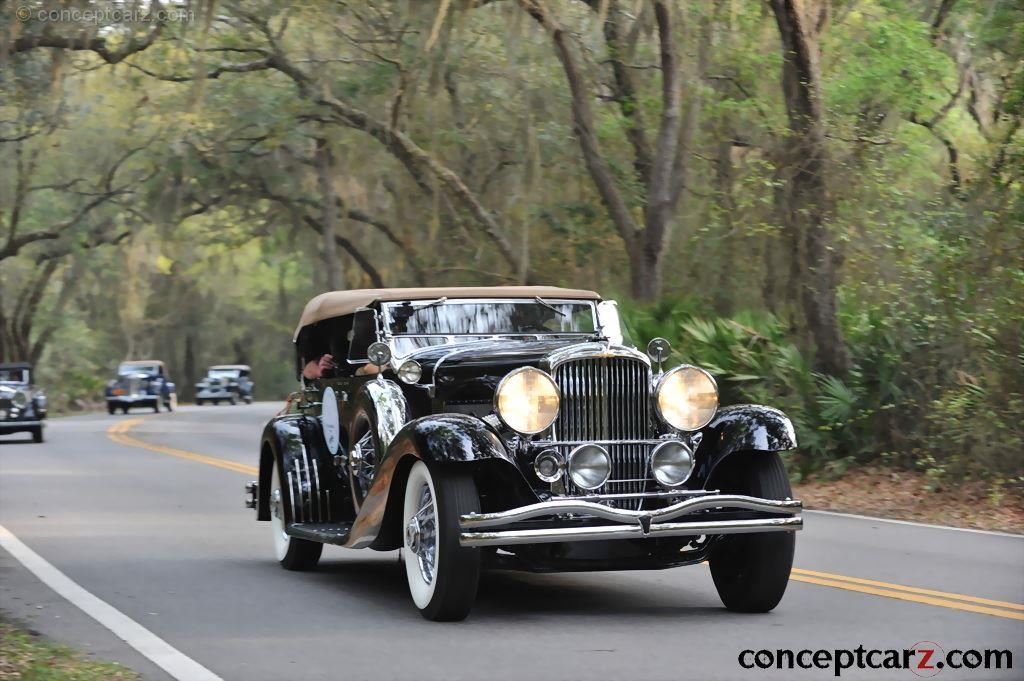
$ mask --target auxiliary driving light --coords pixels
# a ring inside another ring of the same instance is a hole
[[[657,446],[651,454],[650,464],[654,476],[659,483],[666,487],[676,487],[686,482],[690,476],[694,466],[694,459],[692,451],[686,444],[672,439]]]
[[[561,455],[555,450],[545,450],[538,455],[534,462],[535,473],[540,480],[551,483],[557,481],[562,477],[564,469],[564,462]]]
[[[611,470],[611,463],[609,454],[603,447],[591,444],[586,444],[578,447],[570,453],[568,463],[569,476],[574,484],[583,489],[590,490],[597,489],[606,483],[609,478]]]

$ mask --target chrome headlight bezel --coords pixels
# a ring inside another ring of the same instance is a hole
[[[28,396],[25,392],[21,390],[17,390],[13,395],[11,399],[12,405],[20,410],[25,408],[28,403]]]
[[[499,383],[493,397],[493,408],[496,415],[505,426],[519,433],[527,435],[535,435],[548,429],[557,418],[560,410],[562,396],[559,387],[549,373],[535,367],[521,367],[506,374]],[[544,378],[552,386],[556,402],[555,410],[549,421],[539,428],[535,429],[526,429],[518,428],[516,424],[509,423],[499,406],[502,394],[514,377],[527,372],[535,372]]]
[[[720,403],[720,395],[716,380],[707,370],[693,365],[685,364],[676,367],[662,375],[655,386],[654,395],[654,405],[659,418],[669,426],[683,432],[693,432],[701,429],[708,425],[717,413]],[[706,377],[714,391],[715,401],[715,406],[705,420],[697,425],[690,425],[682,426],[672,422],[663,411],[661,404],[661,394],[663,389],[673,377],[684,371],[698,371]]]

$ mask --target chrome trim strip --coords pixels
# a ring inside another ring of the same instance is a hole
[[[291,518],[291,523],[299,522],[296,512],[295,496],[293,486],[293,482],[292,471],[288,471],[287,475],[289,494],[289,499],[292,513]]]
[[[623,499],[645,499],[691,497],[702,497],[719,494],[719,490],[673,490],[671,491],[664,491],[633,493],[594,494],[577,496],[559,496],[557,500],[570,500],[597,501]]]
[[[773,500],[741,495],[713,495],[684,500],[664,508],[647,511],[613,508],[593,502],[561,499],[542,502],[500,512],[481,514],[469,514],[460,516],[460,526],[464,529],[499,526],[550,515],[570,513],[598,517],[626,524],[648,518],[653,523],[667,521],[689,513],[723,507],[776,513],[797,514],[802,510],[802,502],[798,500]]]
[[[561,542],[669,537],[675,536],[716,535],[774,532],[790,532],[802,529],[802,517],[759,519],[682,523],[668,523],[650,526],[648,533],[640,524],[629,526],[616,525],[610,526],[539,529],[481,532],[464,532],[460,534],[460,546],[467,547],[500,546]]]

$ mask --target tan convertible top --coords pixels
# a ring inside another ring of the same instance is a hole
[[[129,361],[123,361],[119,364],[123,365],[136,366],[142,366],[157,365],[161,367],[165,367],[164,361],[158,360],[131,360]]]
[[[208,370],[232,370],[247,371],[251,370],[249,365],[239,364],[232,364],[230,365],[213,365],[208,368]]]
[[[295,332],[295,338],[303,327],[326,319],[349,314],[376,301],[430,300],[441,297],[458,298],[531,298],[535,297],[595,300],[601,300],[600,295],[593,291],[546,286],[495,286],[489,287],[385,288],[381,289],[360,289],[326,292],[315,297],[307,303]]]

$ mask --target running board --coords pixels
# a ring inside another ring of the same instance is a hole
[[[344,545],[348,539],[353,523],[348,522],[340,523],[294,523],[287,526],[286,533],[291,537],[333,545]]]

